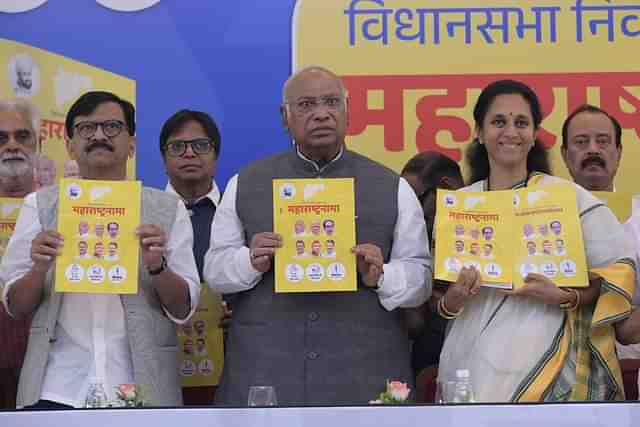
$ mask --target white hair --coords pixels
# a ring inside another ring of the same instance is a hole
[[[347,96],[347,92],[345,87],[340,77],[330,70],[325,67],[320,66],[316,65],[312,65],[301,68],[297,71],[288,78],[285,82],[283,86],[282,93],[282,103],[286,104],[287,100],[287,96],[291,83],[297,79],[300,75],[305,74],[311,72],[315,72],[327,74],[335,78],[339,85],[341,91],[341,95],[345,97]]]
[[[30,72],[33,68],[33,61],[30,55],[29,55],[25,53],[22,53],[15,56],[15,63],[16,71],[26,71]]]
[[[27,99],[19,98],[8,100],[0,100],[0,112],[14,112],[18,114],[31,125],[31,129],[37,142],[39,139],[39,135],[41,119],[39,111],[36,105]]]

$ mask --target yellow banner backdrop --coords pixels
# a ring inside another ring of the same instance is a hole
[[[76,99],[87,91],[96,90],[110,91],[135,104],[136,85],[134,80],[37,48],[5,39],[0,39],[0,93],[2,98],[20,97],[28,99],[38,107],[42,119],[40,133],[40,153],[36,162],[36,176],[39,186],[45,186],[53,184],[63,177],[78,177],[77,164],[69,159],[66,149],[64,124],[67,111]],[[127,173],[130,179],[135,178],[135,157],[128,160]]]
[[[309,64],[326,66],[342,76],[349,92],[350,120],[348,146],[398,171],[417,152],[436,150],[460,162],[467,143],[473,139],[472,109],[481,89],[494,80],[509,78],[523,81],[531,86],[540,98],[545,116],[539,137],[550,150],[554,173],[569,178],[560,155],[562,122],[573,109],[586,102],[601,106],[619,120],[623,128],[624,153],[616,184],[618,191],[634,192],[634,161],[640,154],[640,56],[636,53],[640,34],[640,0],[593,1],[509,0],[490,3],[480,0],[334,0],[330,1],[297,0],[292,29],[294,71]]]

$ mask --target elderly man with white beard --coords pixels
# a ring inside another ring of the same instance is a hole
[[[38,138],[38,132],[40,124],[40,118],[36,107],[28,101],[23,99],[16,99],[9,101],[0,101],[0,197],[23,197],[34,190],[34,161]]]
[[[34,167],[33,162],[38,140],[38,131],[40,127],[40,118],[36,107],[28,101],[23,99],[14,100],[0,100],[0,197],[22,198],[27,194],[35,190],[34,185]],[[10,318],[0,303],[0,348],[4,349],[0,357],[0,408],[14,408],[19,375],[24,356],[30,319],[17,321]]]

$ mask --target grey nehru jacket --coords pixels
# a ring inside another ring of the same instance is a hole
[[[385,381],[394,379],[412,383],[408,338],[398,310],[389,312],[380,305],[378,295],[359,281],[357,293],[275,294],[273,270],[263,274],[261,281],[252,289],[238,294],[228,338],[224,372],[216,397],[216,404],[246,406],[248,389],[252,385],[275,385],[279,405],[365,404],[383,390]],[[373,243],[381,248],[386,263],[389,259],[396,220],[399,176],[385,167],[347,149],[340,158],[319,171],[310,163],[300,158],[293,150],[251,164],[239,173],[236,210],[244,228],[247,247],[255,233],[273,230],[272,178],[355,178],[356,236],[357,243]]]
[[[145,397],[155,406],[177,406],[182,404],[177,362],[177,341],[175,325],[164,313],[158,296],[151,283],[151,277],[140,261],[138,278],[139,284],[138,293],[134,295],[120,295],[125,315],[125,321],[133,365],[135,382],[143,387]],[[64,294],[55,292],[54,288],[55,266],[47,273],[42,300],[34,315],[30,331],[27,351],[21,373],[17,401],[18,407],[34,404],[39,399],[51,344],[55,339],[55,330],[60,308]],[[177,197],[164,192],[148,188],[142,188],[142,223],[159,224],[168,236],[176,218]],[[40,189],[36,195],[39,218],[44,230],[56,230],[58,209],[58,185]]]

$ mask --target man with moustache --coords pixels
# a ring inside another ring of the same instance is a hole
[[[22,99],[0,100],[0,197],[9,197],[22,198],[34,190],[34,169],[33,162],[38,142],[38,131],[40,127],[40,118],[37,108],[29,101]],[[19,372],[24,358],[29,327],[30,319],[12,320],[7,314],[4,307],[0,307],[0,348],[4,349],[0,353],[0,408],[15,408]]]
[[[419,204],[410,186],[394,172],[346,148],[347,104],[345,86],[334,73],[322,67],[312,66],[296,72],[283,85],[282,121],[295,142],[291,149],[248,165],[230,180],[214,220],[211,245],[205,261],[205,278],[212,288],[225,293],[237,293],[227,344],[227,355],[221,383],[215,403],[225,405],[246,405],[249,387],[258,383],[274,386],[279,404],[289,405],[366,403],[384,389],[389,378],[412,383],[408,337],[398,308],[420,306],[429,295],[431,288],[431,265],[424,221]],[[358,288],[356,292],[296,294],[274,292],[273,257],[282,246],[282,236],[273,233],[273,179],[330,178],[354,178],[356,209],[356,246],[351,249],[357,260]]]
[[[562,135],[563,139],[561,151],[564,162],[575,182],[590,191],[615,191],[614,182],[622,154],[622,131],[621,126],[617,119],[601,108],[587,104],[580,107],[570,114],[565,121],[562,128]],[[619,358],[640,358],[640,345],[634,344],[640,341],[640,312],[635,309],[633,314],[621,322],[616,323],[616,337],[620,343],[631,344],[625,346],[617,344]],[[639,266],[640,254],[640,214],[635,212],[624,225],[637,248],[636,253],[636,270]],[[640,302],[640,278],[636,273],[636,293],[633,297],[633,304],[637,306]]]
[[[29,101],[22,99],[0,101],[0,113],[2,120],[0,131],[0,197],[23,197],[34,190],[34,163],[38,141],[40,117],[36,107]]]
[[[296,258],[300,258],[307,257],[308,255],[305,251],[305,244],[304,240],[297,240],[295,244],[296,248],[296,254],[293,256]]]
[[[590,191],[614,191],[614,180],[622,154],[621,127],[616,119],[601,108],[590,105],[583,105],[570,114],[563,124],[561,153],[566,166],[575,182]]]
[[[321,253],[321,244],[319,240],[314,240],[311,245],[311,256],[314,257],[320,257]]]
[[[94,250],[93,257],[96,259],[102,259],[104,255],[104,244],[101,242],[96,242],[94,246]]]
[[[63,250],[63,237],[57,230],[58,186],[50,186],[26,197],[13,234],[0,267],[0,280],[3,284],[3,302],[8,313],[17,318],[33,315],[27,352],[21,373],[17,401],[18,407],[59,409],[83,406],[91,381],[102,382],[108,398],[113,399],[116,385],[133,382],[143,387],[150,401],[159,406],[176,406],[181,404],[178,376],[176,325],[187,321],[197,306],[200,290],[195,263],[191,249],[193,238],[188,216],[183,204],[173,195],[143,187],[141,201],[141,223],[136,230],[140,245],[138,293],[122,295],[56,292],[52,271],[55,259]],[[65,121],[65,135],[69,156],[77,162],[83,179],[126,181],[127,161],[133,154],[135,147],[135,111],[132,104],[109,92],[96,91],[83,94],[71,107]],[[66,245],[73,250],[73,241]]]
[[[469,250],[470,255],[476,256],[480,255],[480,247],[478,243],[477,242],[473,242],[470,247],[470,252]]]

